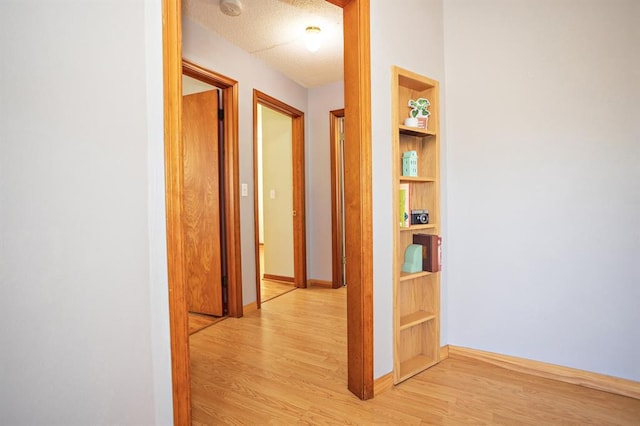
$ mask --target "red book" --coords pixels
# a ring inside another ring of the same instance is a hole
[[[439,235],[423,234],[413,234],[413,243],[422,245],[423,271],[436,272],[441,271],[441,249],[442,239]]]

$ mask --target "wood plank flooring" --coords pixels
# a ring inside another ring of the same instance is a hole
[[[222,320],[226,319],[226,317],[218,317],[207,315],[189,312],[188,317],[189,335],[193,334]]]
[[[261,282],[261,302],[265,302],[275,298],[291,291],[295,290],[296,287],[292,284],[287,284],[268,280],[262,279]]]
[[[232,424],[240,425],[339,424],[391,424],[396,425],[449,424],[551,425],[555,424],[640,425],[640,401],[607,393],[515,372],[475,361],[447,360],[369,401],[360,401],[346,389],[346,289],[311,288],[297,289],[270,301],[261,310],[252,312],[240,319],[229,318],[190,337],[193,423],[199,425]]]

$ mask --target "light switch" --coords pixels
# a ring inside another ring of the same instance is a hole
[[[248,196],[248,185],[246,183],[242,183],[241,186],[241,196],[245,197]]]
[[[276,198],[276,194],[274,189],[270,190],[270,197],[271,199],[275,199]]]

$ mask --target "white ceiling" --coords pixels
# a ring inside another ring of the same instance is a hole
[[[260,59],[271,67],[278,70],[304,87],[313,87],[343,80],[343,44],[342,9],[323,0],[240,0],[242,4],[242,14],[235,17],[224,15],[219,8],[219,0],[183,0],[183,14]],[[306,49],[304,41],[305,28],[309,26],[321,27],[322,45],[319,51],[312,53]]]

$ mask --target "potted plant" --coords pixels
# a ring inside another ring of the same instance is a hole
[[[430,104],[429,100],[425,98],[419,98],[415,100],[410,99],[407,106],[411,108],[409,114],[409,118],[404,121],[406,126],[422,128],[427,129],[427,121],[430,114],[428,108]]]

